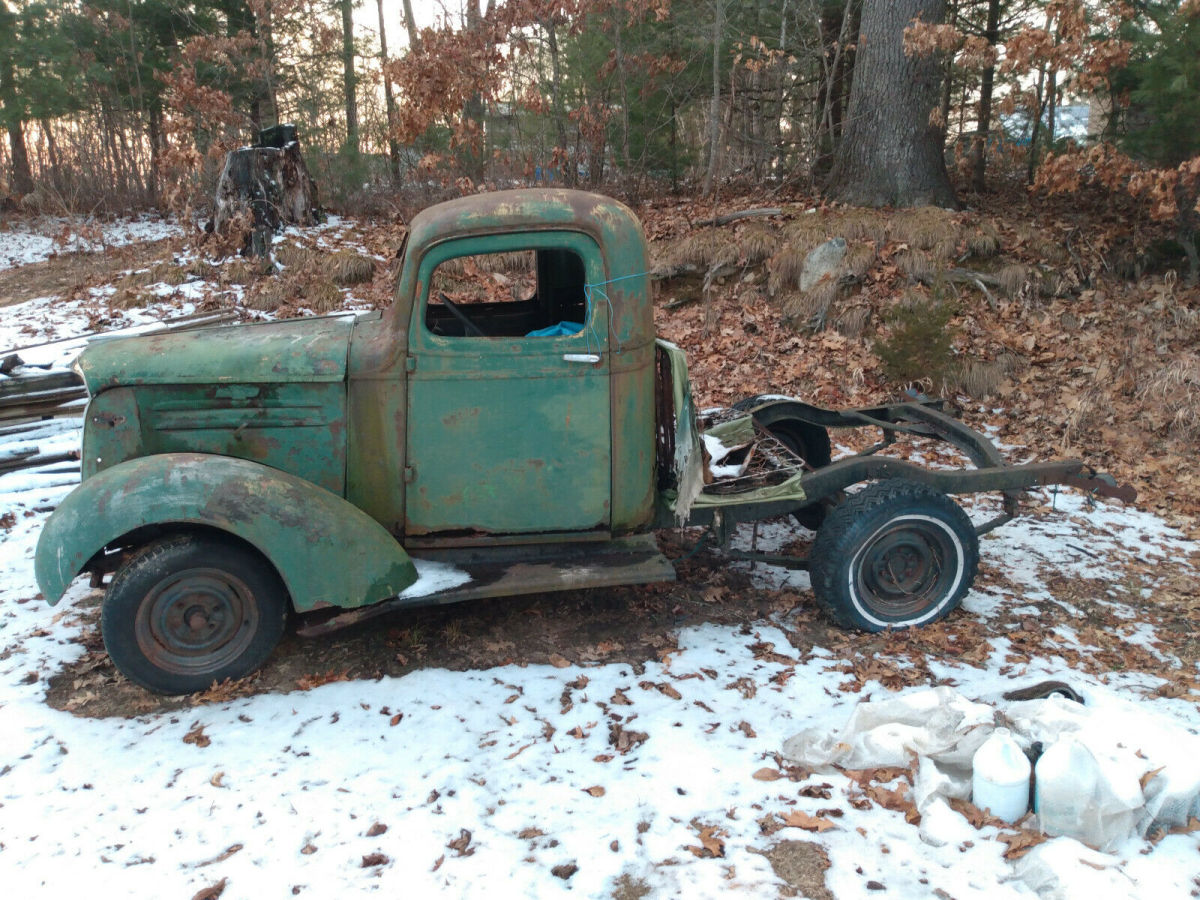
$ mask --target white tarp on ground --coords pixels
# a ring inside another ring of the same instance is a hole
[[[1055,696],[1045,699],[989,703],[972,701],[948,687],[937,687],[879,701],[858,703],[845,723],[819,722],[784,742],[784,756],[797,764],[819,771],[837,767],[849,769],[910,765],[914,756],[918,759],[912,801],[923,817],[922,838],[939,845],[956,832],[946,799],[970,799],[972,755],[998,725],[1008,727],[1024,749],[1039,741],[1048,749],[1062,734],[1073,733],[1096,758],[1096,788],[1075,836],[1102,851],[1113,850],[1131,837],[1186,824],[1190,816],[1200,815],[1200,738],[1181,727],[1166,724],[1128,704],[1128,709],[1097,708]],[[1142,752],[1142,745],[1155,747],[1153,753]],[[1168,735],[1159,734],[1165,727],[1178,733]]]

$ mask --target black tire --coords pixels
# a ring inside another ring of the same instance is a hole
[[[896,478],[870,485],[835,508],[822,526],[812,547],[810,572],[814,595],[819,605],[841,626],[872,632],[924,625],[941,619],[958,606],[974,580],[978,567],[978,538],[966,513],[946,495],[916,482]]]
[[[271,565],[253,550],[230,540],[202,536],[180,535],[157,540],[131,557],[116,573],[103,600],[101,624],[105,646],[116,667],[133,682],[161,694],[184,694],[206,689],[216,682],[244,677],[262,666],[285,631],[288,605],[287,591]]]

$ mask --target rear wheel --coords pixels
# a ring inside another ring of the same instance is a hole
[[[106,648],[116,667],[131,680],[148,689],[162,694],[183,694],[205,689],[214,682],[246,676],[263,664],[282,636],[286,622],[287,593],[272,566],[252,550],[231,541],[188,535],[166,538],[145,547],[118,570],[106,594],[102,610],[102,632]]]
[[[870,485],[834,509],[820,529],[812,549],[810,573],[816,600],[838,624],[871,632],[922,625],[939,620],[959,605],[973,582],[978,568],[978,538],[965,512],[946,495],[918,483],[898,478]]]

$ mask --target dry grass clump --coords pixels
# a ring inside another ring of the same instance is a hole
[[[340,250],[324,261],[323,267],[326,273],[335,284],[345,286],[358,284],[369,281],[374,277],[375,269],[374,260],[368,257],[350,250]]]
[[[804,245],[789,242],[784,244],[767,262],[768,274],[768,291],[772,296],[799,285],[805,259],[812,248]]]
[[[929,254],[920,250],[909,249],[896,254],[895,261],[899,268],[914,280],[919,281],[929,281],[936,272],[936,268]]]
[[[779,244],[779,238],[773,229],[762,226],[747,226],[738,237],[738,246],[740,253],[740,259],[748,266],[758,265],[771,256],[776,250]]]
[[[829,311],[839,296],[840,290],[839,279],[836,276],[824,279],[805,292],[796,292],[786,299],[783,306],[784,321],[795,327],[815,332],[823,330],[827,324]]]
[[[942,255],[950,255],[955,251],[945,252],[947,247],[956,247],[960,240],[961,230],[952,213],[938,207],[929,206],[897,211],[893,216],[891,221],[890,234],[892,239],[922,250],[932,250],[940,245]]]
[[[152,291],[135,287],[123,287],[116,291],[109,302],[110,306],[121,309],[131,309],[144,307],[158,299],[158,295]]]
[[[887,216],[879,211],[863,208],[850,208],[836,216],[833,221],[826,223],[826,236],[841,235],[849,241],[868,240],[877,244],[884,243],[887,239],[889,227]]]
[[[974,359],[967,359],[947,372],[946,387],[960,391],[975,399],[983,399],[992,395],[998,390],[1005,380],[1024,365],[1024,361],[1018,356],[1010,352],[1002,352],[994,360]]]
[[[708,269],[731,255],[736,258],[736,247],[725,232],[714,229],[704,229],[693,232],[675,243],[668,253],[668,258],[674,266],[691,266],[703,269]]]
[[[1030,282],[1033,276],[1033,272],[1030,267],[1017,263],[1004,265],[997,273],[996,277],[1007,296],[1014,297]]]
[[[834,329],[841,334],[852,339],[861,337],[866,330],[872,311],[869,303],[864,301],[846,307],[838,315],[834,323]]]
[[[218,278],[222,284],[236,284],[247,285],[257,280],[260,269],[244,259],[238,259],[221,266]]]
[[[138,271],[130,272],[120,278],[116,283],[117,289],[134,290],[154,282],[150,268]]]
[[[343,302],[343,294],[336,284],[327,279],[318,278],[306,283],[298,293],[298,305],[306,306],[319,314],[329,313],[341,309]]]
[[[995,225],[990,222],[983,222],[966,234],[966,248],[972,256],[981,259],[986,259],[994,256],[1000,251],[1000,235]]]
[[[281,264],[288,268],[297,267],[303,267],[313,262],[320,255],[315,251],[294,241],[287,241],[276,246],[272,250],[275,259]]]
[[[862,278],[875,262],[877,258],[876,245],[871,241],[859,241],[850,243],[841,264],[841,269],[855,278]]]
[[[279,278],[264,279],[245,292],[243,303],[246,307],[260,311],[269,312],[276,310],[288,299],[289,292],[283,280]]]
[[[1163,420],[1167,431],[1171,436],[1194,442],[1200,438],[1200,356],[1195,353],[1186,353],[1166,364],[1140,375],[1137,393],[1138,399],[1146,403],[1154,418]]]

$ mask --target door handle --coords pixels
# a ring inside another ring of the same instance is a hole
[[[564,361],[573,363],[596,364],[602,360],[600,354],[584,353],[568,353],[563,355]]]

